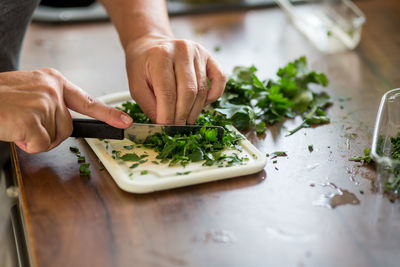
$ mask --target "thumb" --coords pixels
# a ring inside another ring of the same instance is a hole
[[[107,105],[103,103],[86,93],[82,89],[65,79],[64,82],[64,89],[63,94],[65,103],[67,107],[75,111],[102,121],[114,127],[119,128],[127,128],[131,125],[133,121],[131,117],[127,114],[117,109]]]

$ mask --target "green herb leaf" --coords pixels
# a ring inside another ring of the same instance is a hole
[[[129,168],[132,169],[137,167],[141,164],[137,163],[132,164]]]
[[[283,151],[278,151],[274,152],[270,154],[272,160],[273,159],[279,157],[286,157],[287,155],[287,153]]]
[[[139,161],[141,159],[140,156],[139,156],[135,153],[128,153],[126,154],[123,155],[118,158],[124,161]]]
[[[89,176],[90,174],[90,168],[89,170],[90,163],[84,163],[80,165],[79,171],[81,176]]]
[[[186,172],[178,172],[175,174],[180,175],[187,175],[191,173],[192,172],[188,171]]]
[[[69,146],[70,151],[74,153],[79,153],[79,148],[75,146],[71,146],[70,148]]]
[[[314,148],[313,149],[313,145],[309,145],[308,148],[308,149],[310,153],[313,152]]]

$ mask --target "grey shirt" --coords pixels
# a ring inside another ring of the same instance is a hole
[[[19,57],[23,39],[31,18],[33,12],[40,0],[0,0],[0,72],[3,72],[17,70],[19,65]],[[9,143],[0,142],[0,170],[9,155]],[[1,126],[1,120],[0,122],[0,128]]]

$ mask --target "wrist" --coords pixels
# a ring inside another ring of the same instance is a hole
[[[150,42],[155,42],[169,40],[173,39],[174,37],[172,33],[149,32],[138,36],[135,36],[126,40],[126,41],[123,45],[125,51],[129,50],[132,47],[138,47],[142,45],[143,44]]]

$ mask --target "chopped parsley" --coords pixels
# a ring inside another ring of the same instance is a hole
[[[329,123],[330,119],[325,115],[325,110],[330,102],[329,96],[325,92],[318,93],[313,91],[309,88],[309,84],[316,84],[325,87],[329,84],[325,74],[311,71],[307,68],[307,62],[305,57],[301,57],[279,69],[277,73],[278,79],[262,81],[256,74],[257,68],[253,66],[249,67],[238,66],[234,68],[233,75],[228,79],[224,95],[217,101],[213,105],[219,113],[224,114],[237,129],[242,130],[251,129],[255,127],[258,134],[266,130],[266,125],[281,122],[286,118],[293,118],[297,115],[301,115],[304,121],[297,127],[289,132],[288,136],[301,129],[315,125]]]
[[[358,156],[352,157],[347,160],[351,161],[360,162],[364,164],[364,163],[368,164],[372,162],[372,158],[370,156],[370,148],[365,148],[363,152],[364,154],[364,156]]]
[[[80,166],[79,170],[80,176],[89,176],[90,174],[90,168],[89,170],[90,163],[82,163]]]
[[[139,173],[142,175],[147,175],[148,173],[148,171],[146,170],[144,170]]]
[[[78,152],[79,154],[79,148],[75,146],[71,146],[70,148],[69,146],[70,151],[77,154]]]
[[[79,148],[75,146],[71,146],[70,148],[69,146],[70,151],[74,153],[77,157],[77,160],[80,165],[79,172],[80,176],[89,176],[90,172],[89,165],[90,167],[90,163],[85,163],[86,159],[85,160],[85,156],[82,156],[80,150],[79,152]]]
[[[124,155],[119,157],[120,160],[127,161],[137,161],[141,160],[141,157],[139,156],[135,153],[126,153],[128,154],[124,154]]]
[[[178,172],[175,174],[179,176],[183,175],[187,175],[191,173],[191,171],[186,171],[188,172]]]
[[[129,168],[133,169],[134,168],[138,167],[140,164],[139,163],[136,163],[132,164]]]
[[[271,160],[272,159],[279,157],[286,157],[287,155],[287,153],[283,151],[278,151],[274,152],[270,154],[267,155],[271,156]]]

